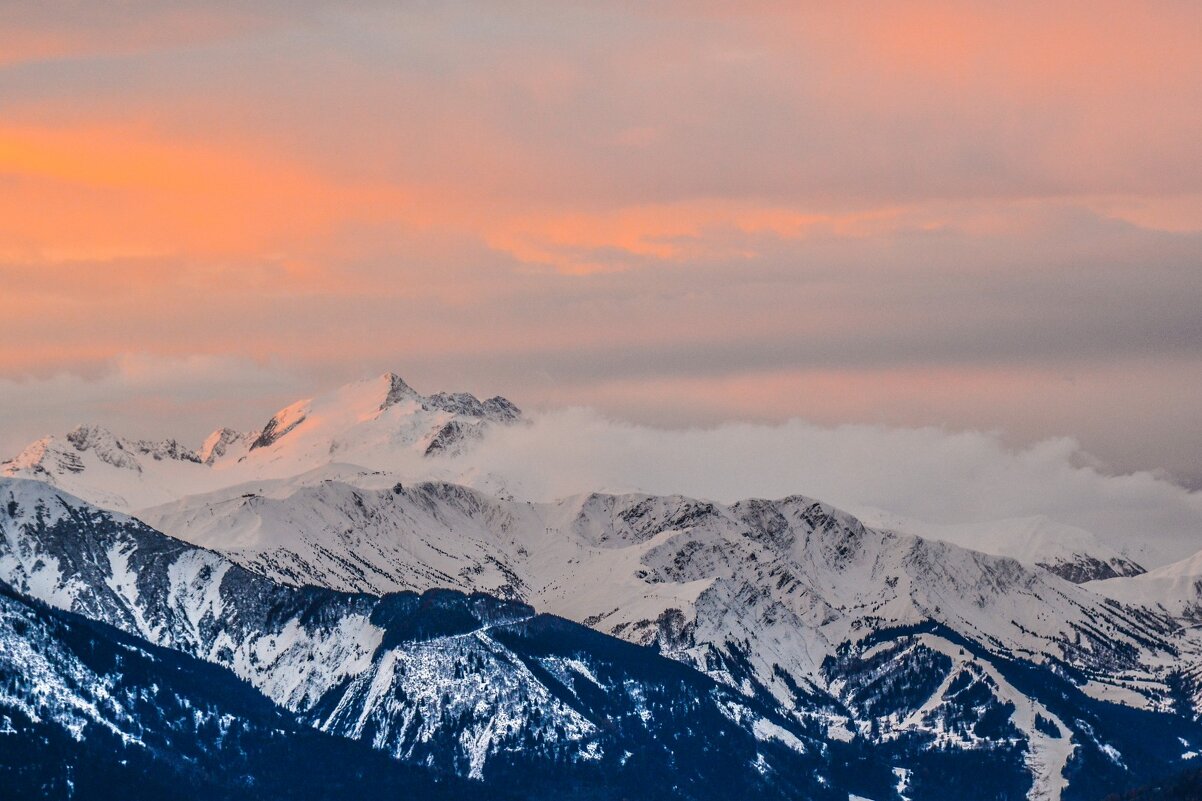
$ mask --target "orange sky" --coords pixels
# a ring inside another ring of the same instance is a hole
[[[530,404],[594,402],[614,412],[660,422],[802,418],[1005,428],[1019,439],[1071,434],[1119,468],[1165,467],[1196,481],[1202,400],[1202,8],[1196,3],[828,3],[474,4],[206,3],[189,0],[104,7],[16,2],[0,8],[0,402],[57,375],[117,376],[132,357],[163,365],[255,364],[278,379],[259,387],[268,396],[393,368],[428,386],[509,392]],[[240,391],[205,401],[208,415],[237,415]],[[146,407],[146,387],[130,390],[129,409]],[[31,416],[20,423],[20,436],[52,421]]]

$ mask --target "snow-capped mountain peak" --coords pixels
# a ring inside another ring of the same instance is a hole
[[[419,394],[398,375],[390,371],[381,376],[381,380],[387,383],[387,392],[379,407],[381,411],[404,400],[420,398]]]
[[[205,439],[198,453],[199,457],[204,464],[211,465],[218,459],[224,456],[232,448],[253,441],[258,434],[254,432],[239,432],[227,427],[223,427],[215,430]]]
[[[122,439],[104,427],[95,425],[81,425],[61,437],[48,436],[31,443],[15,458],[3,464],[5,475],[14,475],[18,470],[46,476],[62,472],[81,472],[87,465],[86,457],[118,469],[141,473],[146,457],[155,461],[171,460],[197,463],[201,460],[197,453],[173,439],[155,440]]]
[[[307,470],[335,459],[373,465],[388,464],[397,454],[430,456],[455,452],[481,436],[490,424],[509,424],[521,419],[521,411],[507,399],[495,397],[482,401],[470,393],[442,393],[423,396],[393,372],[375,378],[348,384],[326,395],[299,401],[277,412],[249,445],[248,453],[260,451],[271,455],[252,454],[256,458],[273,461],[283,456],[292,466]]]
[[[261,428],[247,433],[223,426],[213,431],[196,451],[172,439],[157,441],[124,438],[99,425],[83,425],[64,435],[49,436],[30,444],[16,457],[0,465],[0,475],[40,479],[109,509],[129,511],[249,481],[290,477],[339,462],[408,474],[421,471],[426,457],[459,455],[485,436],[490,427],[522,421],[520,408],[499,395],[483,400],[464,392],[422,395],[395,373],[387,373],[292,403],[273,414]]]

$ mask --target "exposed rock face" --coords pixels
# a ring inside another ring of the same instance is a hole
[[[246,444],[253,441],[254,434],[248,434],[235,431],[229,428],[219,428],[209,435],[206,439],[197,455],[202,463],[210,466],[237,446]]]
[[[1039,566],[1044,568],[1066,580],[1077,584],[1106,579],[1137,576],[1147,572],[1143,567],[1130,560],[1119,558],[1105,560],[1082,555],[1071,561],[1052,563],[1039,563]]]
[[[307,415],[303,413],[291,413],[292,407],[274,416],[265,426],[249,446],[249,450],[268,447],[274,444],[287,434],[306,421]]]
[[[420,395],[413,389],[399,376],[393,373],[386,373],[383,378],[387,384],[386,394],[380,405],[381,411],[391,407],[402,401],[420,399]]]
[[[429,408],[443,410],[460,416],[477,418],[499,423],[516,422],[521,416],[521,411],[516,405],[504,398],[498,396],[481,401],[469,393],[437,393],[423,399],[424,404]]]
[[[431,437],[424,451],[424,456],[448,455],[461,452],[466,444],[483,438],[484,432],[481,424],[467,423],[456,419],[448,422]]]

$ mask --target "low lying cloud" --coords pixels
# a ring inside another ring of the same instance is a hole
[[[528,426],[499,431],[469,456],[478,482],[486,486],[490,475],[502,477],[516,494],[544,500],[598,489],[682,494],[730,502],[743,497],[777,497],[802,493],[856,513],[879,509],[932,524],[959,524],[1038,516],[1091,531],[1104,542],[1151,564],[1167,563],[1202,549],[1202,493],[1192,492],[1150,471],[1116,476],[1102,472],[1072,438],[1051,439],[1023,448],[1009,448],[998,433],[859,425],[821,426],[799,421],[776,425],[736,423],[701,429],[669,430],[618,422],[585,408],[544,413]]]

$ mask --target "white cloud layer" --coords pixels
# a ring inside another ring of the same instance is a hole
[[[499,432],[469,457],[481,474],[503,476],[516,493],[541,500],[598,489],[677,493],[719,500],[804,494],[860,514],[880,510],[933,524],[968,524],[1035,516],[1088,530],[1104,542],[1151,564],[1167,563],[1202,549],[1202,493],[1192,492],[1157,474],[1142,472],[1116,476],[1100,472],[1072,438],[1050,439],[1019,450],[1005,446],[1000,434],[927,428],[910,429],[860,425],[823,427],[796,420],[781,425],[729,424],[704,429],[668,430],[617,422],[585,408],[543,413],[532,425]]]

